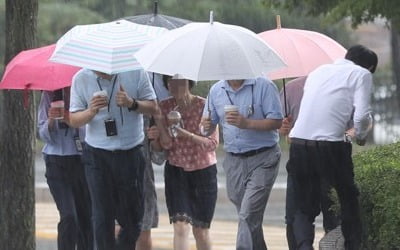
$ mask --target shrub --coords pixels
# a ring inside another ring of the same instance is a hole
[[[400,143],[396,143],[379,147],[358,153],[354,157],[355,173],[355,177],[360,189],[360,199],[361,213],[363,224],[363,249],[400,249],[400,149]]]

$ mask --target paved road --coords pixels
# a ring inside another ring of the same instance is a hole
[[[55,240],[57,235],[56,226],[58,219],[58,214],[55,205],[52,203],[47,202],[45,203],[36,203],[36,219],[37,223],[36,227],[37,245],[37,250],[56,250],[56,242]],[[213,245],[213,249],[220,250],[234,249],[236,236],[237,224],[233,221],[219,220],[217,219],[213,221],[210,233]],[[168,221],[166,214],[161,214],[158,228],[152,230],[153,244],[154,250],[161,250],[172,249],[172,243],[173,233],[172,228]],[[265,224],[264,227],[264,233],[269,249],[276,250],[282,250],[287,249],[287,246],[285,238],[285,231],[284,227]],[[322,231],[319,229],[316,234],[316,238],[315,249],[318,249],[317,244],[318,240],[322,237]],[[191,249],[195,249],[195,242],[193,236],[190,234],[190,241]]]
[[[58,219],[58,215],[51,196],[50,197],[44,175],[45,169],[44,163],[40,154],[37,154],[35,167],[37,211],[37,250],[52,250],[56,249],[56,226]],[[286,174],[285,165],[288,157],[286,152],[283,153],[278,176],[271,194],[264,218],[265,232],[265,236],[269,244],[272,244],[269,249],[287,249],[285,238],[284,223]],[[229,201],[226,196],[225,183],[225,176],[220,164],[218,164],[218,180],[219,190],[217,203],[212,230],[213,241],[216,245],[214,249],[232,249],[235,241],[236,223],[237,217],[235,208]],[[172,230],[167,220],[163,184],[163,170],[161,166],[154,166],[159,208],[161,214],[160,227],[154,231],[154,237],[156,244],[156,249],[171,249]],[[320,217],[317,220],[318,238],[321,233]],[[219,163],[222,163],[223,153],[218,154]]]

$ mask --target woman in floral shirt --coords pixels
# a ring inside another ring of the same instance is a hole
[[[211,249],[209,234],[210,224],[214,213],[217,196],[216,157],[215,150],[219,142],[217,132],[207,137],[201,135],[199,126],[205,102],[204,98],[191,94],[190,90],[195,82],[184,79],[174,79],[175,77],[164,76],[168,82],[167,87],[170,93],[171,97],[159,103],[161,114],[158,120],[158,126],[150,128],[148,135],[153,139],[151,144],[154,151],[164,150],[167,154],[167,159],[164,172],[166,201],[170,219],[174,227],[174,249],[189,249],[189,232],[191,223],[196,243],[197,249]],[[173,121],[167,118],[171,111],[176,116]]]

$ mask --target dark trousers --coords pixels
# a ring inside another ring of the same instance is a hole
[[[83,156],[88,184],[92,202],[93,226],[95,242],[95,246],[97,250],[112,250],[133,249],[141,230],[141,224],[144,212],[143,203],[143,180],[145,159],[141,147],[139,146],[129,150],[124,150],[110,151],[86,146],[84,152]],[[114,233],[115,228],[115,221],[116,219],[121,227],[116,241]]]
[[[295,193],[293,181],[294,176],[292,172],[288,171],[287,179],[286,198],[286,213],[285,217],[286,225],[286,236],[289,250],[297,250],[294,231],[299,232],[305,227],[313,228],[314,226],[312,221],[308,220],[297,220],[296,225],[299,229],[293,229],[294,223],[295,215],[298,210],[298,207],[295,201]],[[332,230],[336,228],[340,223],[340,217],[330,208],[334,203],[330,195],[332,186],[325,182],[321,178],[320,195],[320,204],[315,203],[316,207],[312,210],[315,211],[315,218],[321,211],[323,215],[323,226],[325,233],[327,233]],[[308,232],[309,234],[308,239],[314,239],[314,232]],[[290,168],[288,161],[286,168]],[[303,225],[303,223],[310,224],[312,225]]]
[[[351,155],[352,149],[350,143],[342,142],[323,142],[309,141],[301,144],[293,143],[293,139],[290,148],[290,155],[288,167],[288,172],[294,176],[293,182],[295,201],[298,206],[298,211],[295,212],[294,225],[294,233],[298,249],[312,249],[312,245],[313,239],[308,238],[312,236],[314,231],[313,224],[321,197],[321,184],[327,183],[336,189],[341,206],[342,231],[345,238],[345,246],[346,250],[359,249],[361,241],[361,226],[358,197],[359,193],[354,181],[353,165]],[[305,220],[313,223],[303,223]],[[295,225],[302,225],[301,227]]]
[[[84,168],[81,159],[80,155],[68,156],[44,155],[46,170],[45,174],[50,191],[53,197],[60,215],[60,220],[58,224],[58,239],[57,237],[58,250],[93,250],[93,241],[90,217],[90,199],[84,172]]]

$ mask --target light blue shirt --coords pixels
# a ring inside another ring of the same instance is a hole
[[[143,122],[143,115],[134,111],[128,111],[127,107],[118,108],[115,97],[121,85],[129,96],[138,100],[155,100],[156,96],[147,76],[143,70],[138,70],[120,73],[113,76],[111,80],[99,78],[92,70],[83,69],[76,73],[73,79],[71,91],[70,112],[82,111],[88,108],[89,104],[94,92],[101,90],[99,89],[107,90],[109,102],[109,108],[101,109],[91,121],[86,126],[86,135],[85,140],[90,146],[107,150],[126,150],[134,147],[140,144],[144,139]],[[118,134],[114,136],[107,136],[104,121],[110,118],[115,119]],[[117,78],[113,89],[113,83],[116,76]]]
[[[63,156],[72,155],[76,155],[80,154],[77,150],[75,143],[74,137],[79,135],[82,139],[84,136],[84,127],[78,130],[73,128],[60,128],[59,121],[55,121],[54,125],[50,130],[48,120],[48,110],[50,106],[50,96],[49,92],[43,91],[41,99],[39,106],[38,115],[38,132],[40,138],[45,144],[42,150],[43,154]]]
[[[259,78],[245,80],[241,87],[234,91],[230,86],[227,81],[223,80],[216,83],[211,87],[203,113],[204,117],[209,115],[213,124],[220,124],[223,130],[224,146],[225,151],[229,152],[238,153],[245,152],[263,147],[275,145],[279,139],[278,130],[266,131],[243,129],[230,125],[225,122],[224,106],[232,104],[238,106],[240,114],[251,119],[259,120],[266,119],[283,119],[278,89],[275,84],[265,78],[261,77]],[[252,104],[254,108],[253,114],[249,115]]]

